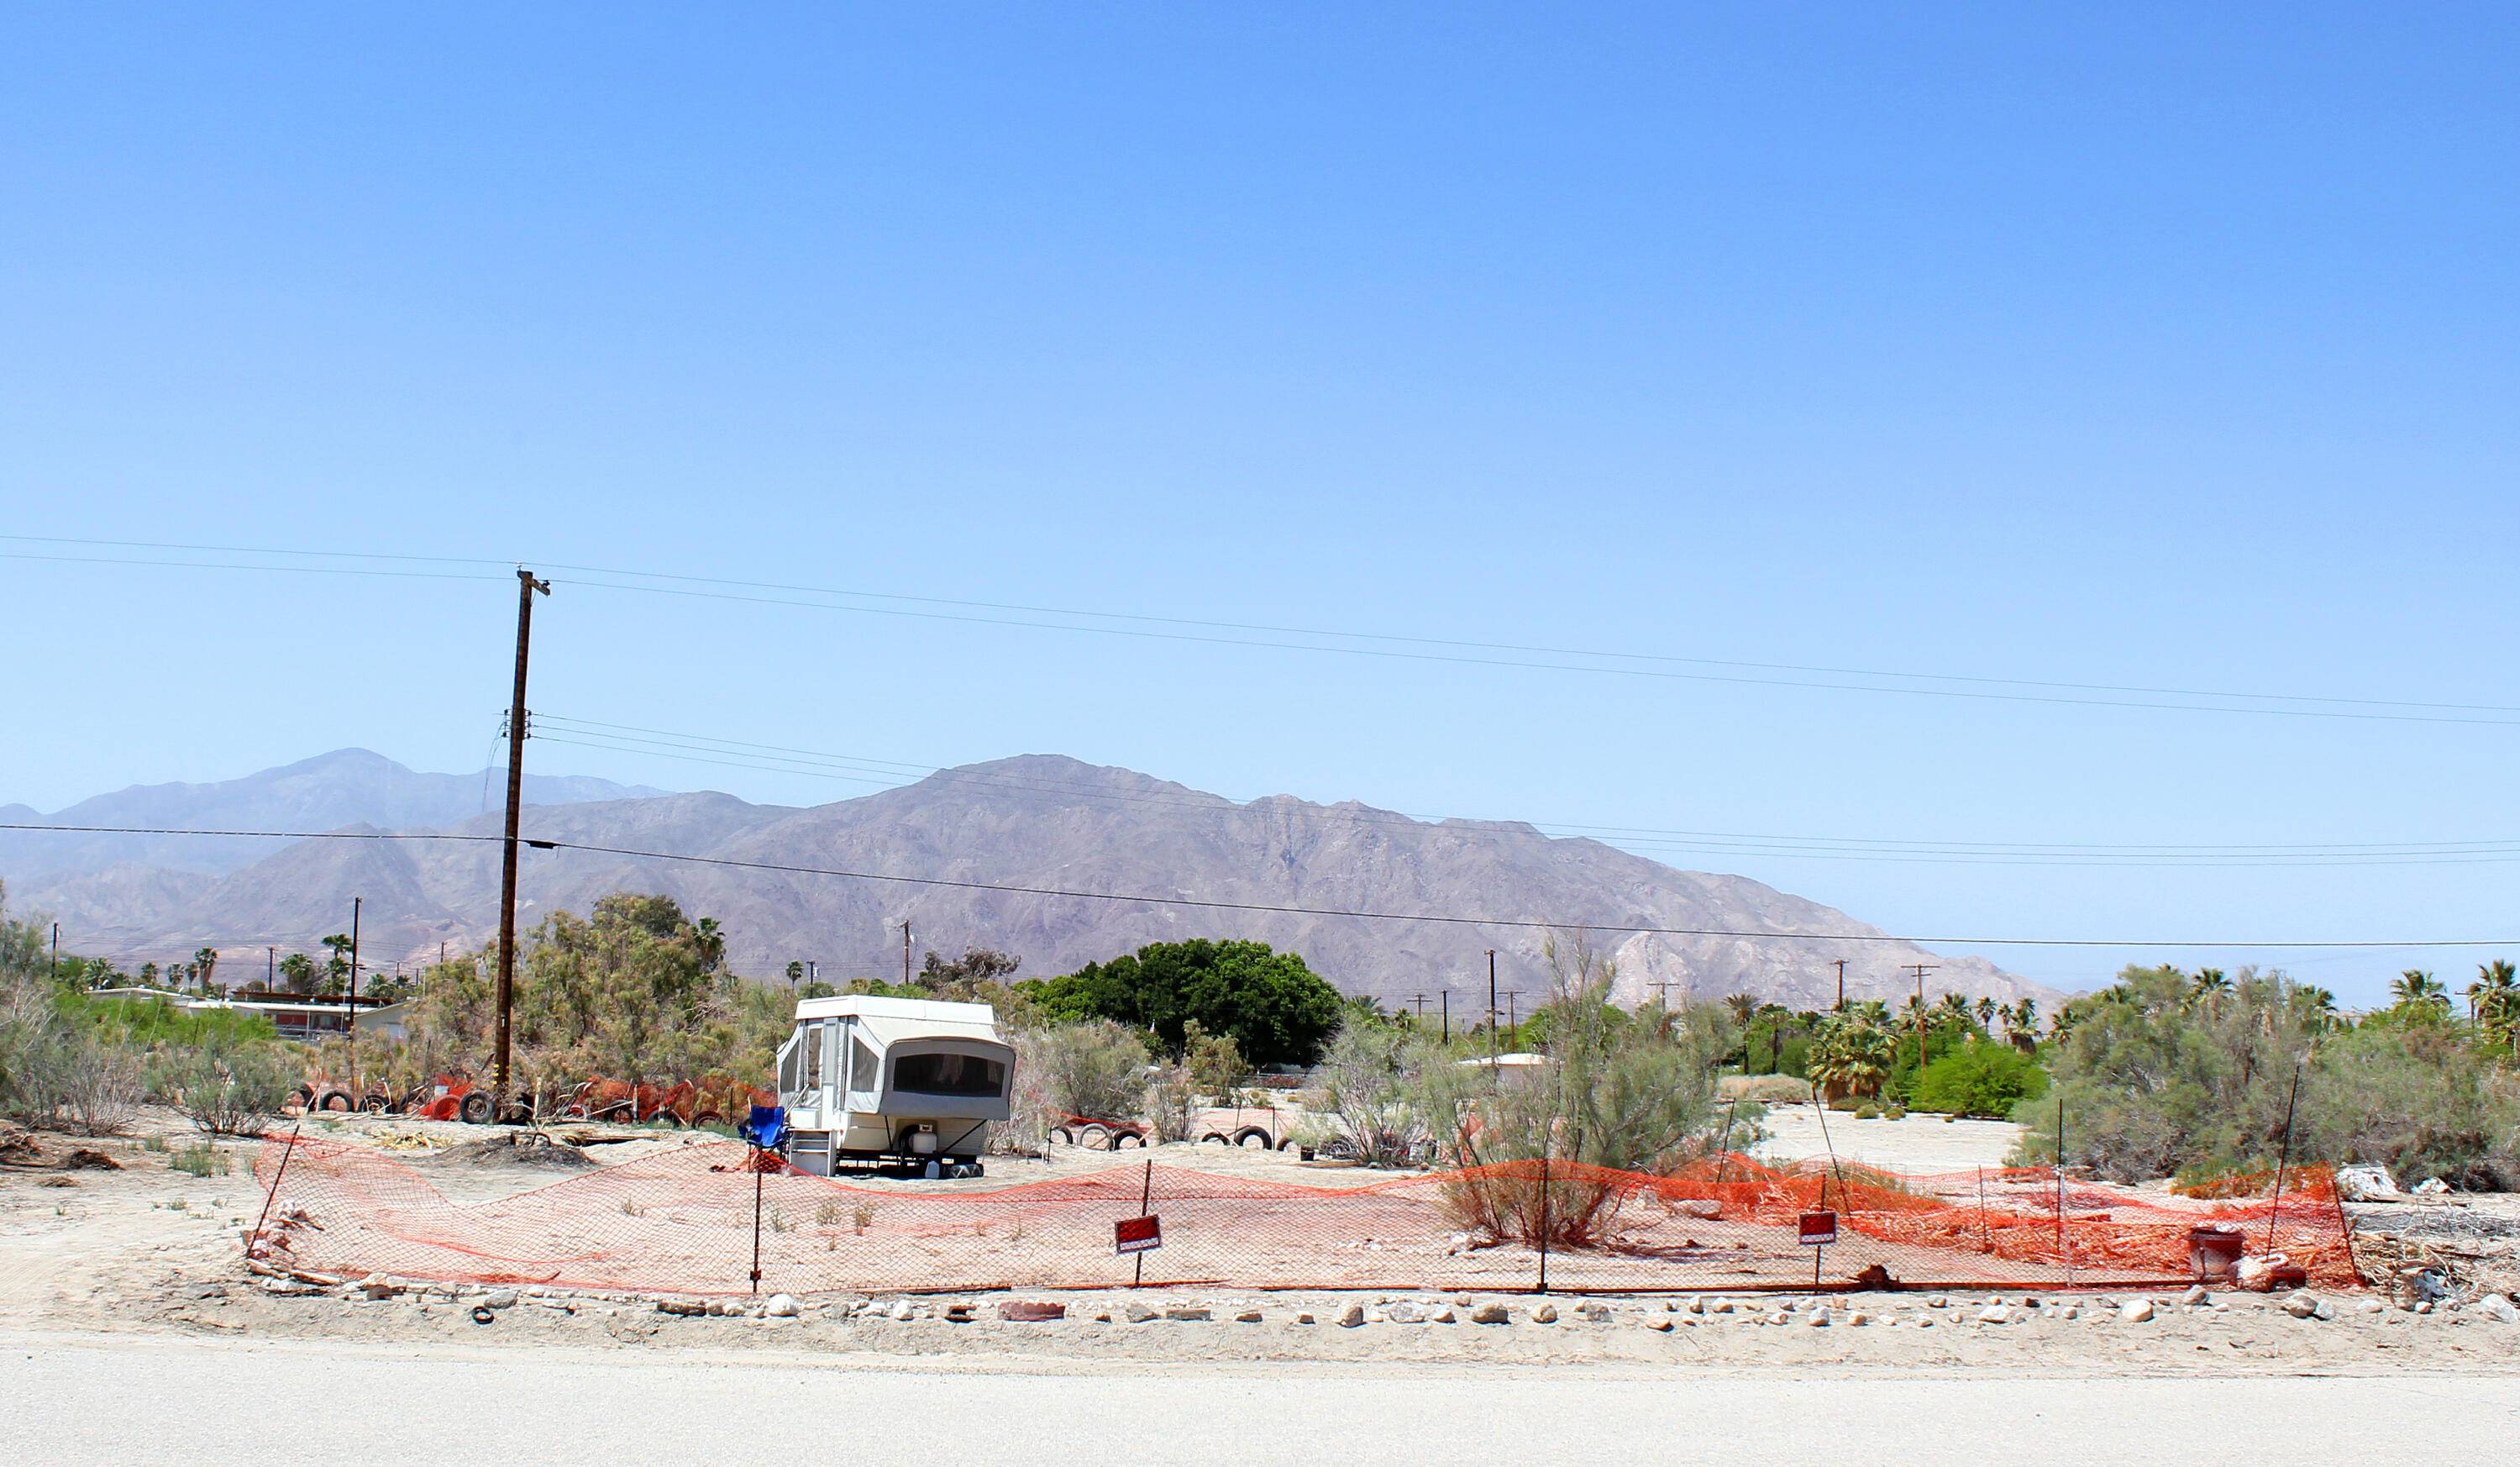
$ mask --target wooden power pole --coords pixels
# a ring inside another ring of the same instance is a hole
[[[523,745],[527,735],[526,688],[532,605],[535,594],[549,594],[551,584],[519,567],[519,604],[512,700],[508,723],[509,749],[502,868],[500,928],[495,999],[495,1042],[493,1066],[493,1119],[505,1116],[511,1077],[511,1020],[513,1004],[516,944],[516,904]]]
[[[1937,969],[1938,965],[1920,964],[1906,965],[1915,978],[1916,1028],[1918,1046],[1918,1070],[1920,1077],[1926,1063],[1926,1010],[1924,1000],[1923,981],[1926,974]]]

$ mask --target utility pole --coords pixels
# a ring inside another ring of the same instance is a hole
[[[1918,1045],[1918,1070],[1920,1077],[1926,1063],[1926,1011],[1924,1001],[1923,980],[1926,974],[1937,969],[1938,965],[1920,964],[1905,965],[1915,977],[1916,1029]]]
[[[1423,1008],[1427,996],[1421,991],[1413,995],[1412,1001],[1415,1008],[1415,1019],[1412,1027],[1422,1027]]]
[[[60,922],[53,922],[51,926],[51,976],[57,979],[60,971],[59,949],[60,945]]]
[[[516,937],[515,907],[518,858],[518,829],[521,799],[522,751],[527,732],[526,693],[531,613],[534,595],[550,593],[550,584],[519,566],[519,605],[512,701],[509,716],[509,754],[502,868],[500,936],[495,997],[496,1010],[493,1072],[493,1119],[504,1113],[511,1077],[511,1020],[513,1007]]]
[[[903,925],[903,984],[905,987],[911,986],[911,962],[912,931],[910,922],[906,919]]]
[[[1496,951],[1489,948],[1486,952],[1488,963],[1488,1000],[1486,1022],[1490,1036],[1491,1052],[1491,1079],[1496,1077],[1499,1059],[1498,997]]]
[[[1842,958],[1834,961],[1837,971],[1837,991],[1835,1011],[1843,1012],[1846,1003],[1845,983],[1847,960]]]
[[[1508,1027],[1518,1030],[1518,1020],[1515,1016],[1515,1000],[1518,996],[1518,990],[1508,990],[1506,994],[1508,1009]]]
[[[1442,1040],[1448,1047],[1450,1036],[1449,1008],[1449,988],[1441,991],[1442,1004],[1441,1009]]]
[[[267,945],[267,969],[266,987],[267,991],[276,989],[276,945]]]
[[[345,1015],[344,1031],[348,1039],[351,1104],[356,1108],[363,1109],[363,1095],[359,1083],[355,1043],[357,987],[359,964],[359,938],[362,897],[354,895],[348,981],[348,997]]]

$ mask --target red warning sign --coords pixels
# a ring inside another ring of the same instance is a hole
[[[1834,1211],[1802,1212],[1799,1216],[1799,1235],[1802,1246],[1822,1246],[1835,1243],[1837,1239],[1837,1215]]]
[[[1115,1250],[1118,1255],[1138,1254],[1158,1249],[1161,1245],[1160,1218],[1153,1214],[1120,1220],[1115,1222]]]

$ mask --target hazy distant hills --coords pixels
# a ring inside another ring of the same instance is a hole
[[[44,815],[22,805],[0,806],[0,822],[167,827],[188,830],[251,828],[322,831],[361,823],[396,830],[441,829],[504,804],[504,774],[492,771],[464,775],[418,772],[370,751],[350,748],[226,782],[134,786]],[[55,835],[0,830],[0,875],[19,880],[48,873],[96,871],[120,862],[190,872],[224,873],[270,855],[271,842],[181,836]],[[549,804],[655,796],[663,792],[592,778],[528,774],[523,785],[528,802]]]
[[[992,945],[1022,955],[1026,975],[1050,975],[1160,939],[1245,936],[1297,951],[1340,986],[1393,1002],[1451,989],[1457,1016],[1485,1003],[1487,947],[1498,949],[1501,983],[1528,1004],[1546,986],[1542,932],[1530,929],[1092,900],[759,869],[784,866],[1274,906],[1758,933],[1800,931],[1866,934],[1859,942],[1596,933],[1619,966],[1622,997],[1639,1000],[1660,980],[1706,997],[1741,990],[1811,1006],[1834,995],[1835,958],[1847,957],[1850,993],[1894,998],[1913,987],[1901,964],[1935,963],[1927,992],[2054,997],[1978,959],[1937,957],[1825,907],[1740,877],[1683,871],[1587,840],[1550,838],[1521,823],[1418,820],[1351,802],[1326,806],[1283,796],[1238,802],[1134,772],[1047,755],[947,769],[907,787],[811,808],[755,805],[721,794],[665,795],[529,775],[525,836],[745,863],[702,865],[576,851],[526,850],[520,881],[520,923],[624,889],[663,893],[725,925],[738,971],[773,976],[791,959],[818,959],[825,979],[899,974],[901,922],[910,921],[919,949]],[[352,895],[364,897],[365,951],[388,964],[495,936],[499,850],[497,843],[262,842],[241,851],[193,837],[182,852],[75,845],[84,838],[17,835],[0,854],[14,908],[46,907],[64,922],[68,945],[130,960],[186,956],[199,945],[290,951],[345,927]],[[497,832],[497,812],[482,813],[479,776],[418,775],[373,754],[350,750],[223,785],[141,787],[71,807],[85,822]]]

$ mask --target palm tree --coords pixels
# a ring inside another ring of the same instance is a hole
[[[1991,1032],[2000,1008],[1998,1002],[1991,997],[1981,996],[1974,1005],[1974,1011],[1978,1024],[1981,1029]]]
[[[2447,987],[2425,970],[2403,970],[2401,977],[2390,984],[2395,1008],[2447,1015],[2451,1009]]]
[[[1759,1005],[1756,996],[1745,992],[1735,992],[1725,997],[1722,1002],[1736,1022],[1746,1029],[1757,1013]]]
[[[694,929],[695,944],[702,973],[714,974],[724,960],[726,946],[726,934],[715,918],[701,917],[696,923]]]
[[[302,952],[293,952],[278,961],[277,970],[292,993],[305,994],[313,992],[316,979],[314,963],[308,955]]]
[[[1829,1098],[1876,1093],[1890,1069],[1897,1040],[1885,1030],[1861,1020],[1833,1016],[1822,1021],[1821,1032],[1812,1045],[1806,1064],[1806,1076]]]
[[[2190,982],[2190,997],[2210,1014],[2219,1014],[2225,1003],[2235,990],[2233,983],[2221,969],[2203,967]]]
[[[2489,1033],[2497,1033],[2509,1039],[2515,1060],[2520,1060],[2520,975],[2508,959],[2498,959],[2480,966],[2478,980],[2468,987],[2473,1022]]]
[[[210,987],[214,971],[217,964],[219,955],[216,949],[205,945],[198,949],[194,955],[194,968],[201,986],[205,991]]]

